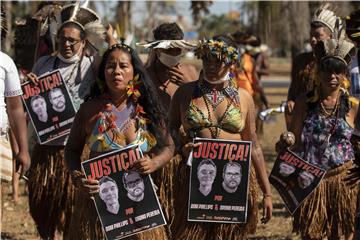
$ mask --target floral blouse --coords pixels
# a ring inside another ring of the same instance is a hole
[[[329,169],[334,168],[354,159],[354,154],[350,140],[353,130],[349,125],[344,118],[338,118],[334,116],[327,117],[317,111],[311,111],[308,115],[304,122],[304,125],[302,133],[302,141],[304,145],[304,151],[301,155],[303,159],[324,169]]]

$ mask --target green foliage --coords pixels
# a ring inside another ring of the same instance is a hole
[[[209,38],[214,36],[217,35],[227,34],[232,33],[236,31],[241,30],[242,26],[240,20],[234,20],[223,14],[223,15],[216,16],[218,15],[211,15],[202,19],[200,23],[200,25],[198,29],[200,39],[205,38]]]

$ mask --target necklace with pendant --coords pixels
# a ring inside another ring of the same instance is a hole
[[[225,88],[218,90],[210,87],[206,82],[207,81],[201,80],[203,81],[199,81],[199,86],[201,91],[206,98],[212,106],[214,109],[222,103],[226,97],[229,97],[235,104],[239,104],[239,98],[237,90],[233,86],[230,80]]]

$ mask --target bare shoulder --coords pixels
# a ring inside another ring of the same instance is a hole
[[[253,100],[252,97],[249,92],[242,88],[238,88],[239,98],[240,96],[240,101],[244,100],[247,101],[251,101]]]

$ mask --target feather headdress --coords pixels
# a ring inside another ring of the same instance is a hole
[[[328,3],[324,3],[326,4],[322,4],[315,12],[313,17],[311,21],[311,23],[315,23],[317,22],[322,24],[328,27],[331,31],[332,32],[334,32],[335,24],[338,17],[337,17],[335,13],[337,9]]]
[[[157,40],[157,41],[142,43],[138,43],[135,45],[141,46],[145,48],[154,49],[158,48],[159,49],[179,48],[184,50],[188,50],[190,51],[195,49],[197,45],[198,44],[193,43],[183,40]]]
[[[321,61],[325,59],[330,57],[338,59],[345,63],[347,66],[351,61],[351,60],[356,54],[356,48],[354,44],[346,39],[345,30],[344,26],[340,24],[340,19],[338,18],[335,23],[334,28],[334,38],[320,41],[315,47],[314,52],[317,59]]]
[[[80,26],[84,30],[86,39],[91,45],[97,49],[101,47],[104,41],[105,37],[105,33],[106,31],[99,18],[97,14],[89,8],[85,7],[88,4],[82,5],[79,0],[76,4],[69,5],[64,7],[61,12],[62,25],[67,23],[72,22]]]

